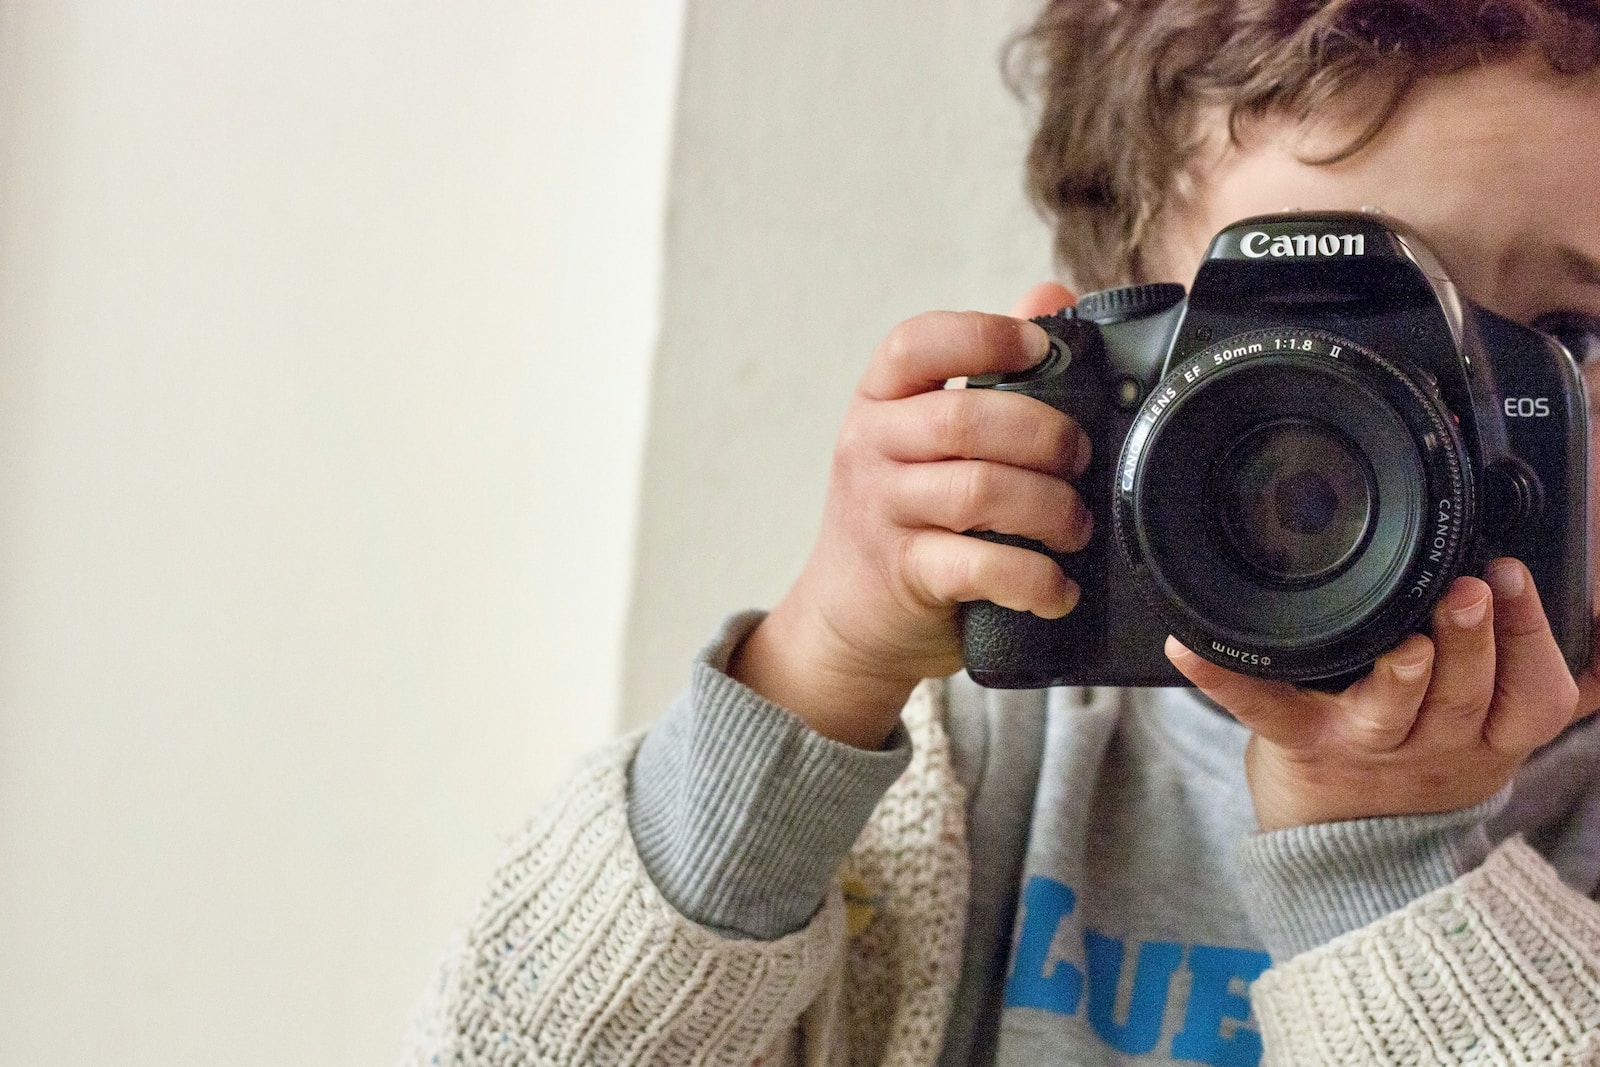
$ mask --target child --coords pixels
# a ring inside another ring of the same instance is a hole
[[[900,324],[874,353],[839,437],[820,540],[797,582],[770,614],[735,616],[695,664],[688,691],[652,731],[598,754],[556,805],[517,839],[419,1016],[408,1063],[1218,1064],[1600,1062],[1600,765],[1600,680],[1568,675],[1525,567],[1507,559],[1450,586],[1426,635],[1409,636],[1344,693],[1327,694],[1228,673],[1169,641],[1169,658],[1214,704],[1187,690],[980,691],[957,671],[956,605],[980,598],[1055,618],[1073,609],[1078,592],[1045,555],[960,535],[989,528],[1074,551],[1094,524],[1070,483],[1088,460],[1089,440],[1070,418],[1024,395],[941,388],[947,378],[1027,368],[1045,354],[1043,331],[1022,320],[1072,301],[1067,289],[1047,283],[1005,316],[937,311]],[[1079,286],[1191,279],[1211,234],[1238,218],[1285,208],[1382,209],[1420,231],[1469,299],[1533,327],[1600,330],[1600,8],[1579,0],[1273,2],[1057,0],[1023,44],[1045,107],[1030,162],[1034,194],[1057,221],[1058,253]]]

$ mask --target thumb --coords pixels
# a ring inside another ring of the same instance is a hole
[[[1169,635],[1164,650],[1169,661],[1202,693],[1222,707],[1253,732],[1276,744],[1292,744],[1313,732],[1320,718],[1307,694],[1288,683],[1261,679],[1230,671],[1203,658]]]
[[[1011,316],[1018,318],[1031,318],[1056,312],[1062,308],[1076,303],[1076,296],[1069,290],[1056,282],[1046,282],[1035,285],[1014,304],[1011,310]]]

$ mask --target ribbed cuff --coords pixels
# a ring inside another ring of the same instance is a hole
[[[1492,798],[1476,806],[1447,813],[1367,819],[1312,825],[1250,835],[1241,842],[1238,858],[1246,905],[1258,933],[1275,961],[1285,960],[1378,920],[1439,889],[1481,864],[1491,848],[1483,824],[1506,805],[1511,791],[1508,785]]]
[[[642,861],[664,898],[686,917],[730,935],[772,940],[802,928],[819,909],[831,880],[884,793],[910,762],[910,741],[898,725],[881,751],[865,751],[824,738],[787,711],[722,673],[732,651],[762,616],[751,612],[733,617],[694,663],[689,689],[644,739],[630,769],[629,822]]]

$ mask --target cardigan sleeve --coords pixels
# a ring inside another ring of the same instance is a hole
[[[1386,917],[1267,970],[1251,988],[1269,1065],[1526,1064],[1600,1064],[1600,906],[1562,883],[1552,868],[1529,846],[1517,838],[1500,845],[1478,868]]]
[[[837,980],[846,940],[845,907],[838,887],[831,889],[817,914],[801,929],[772,941],[725,936],[685,918],[662,897],[644,868],[629,831],[626,809],[626,768],[638,742],[632,738],[604,749],[584,767],[550,810],[523,829],[508,846],[468,927],[454,942],[413,1017],[401,1067],[463,1067],[486,1064],[514,1067],[554,1064],[778,1063],[787,1058],[803,1015]]]
[[[401,1067],[705,1064],[841,1066],[847,1062],[926,1065],[936,1061],[959,972],[969,873],[964,824],[965,792],[955,777],[943,725],[944,685],[930,681],[917,688],[904,712],[912,762],[889,787],[828,888],[820,909],[800,928],[772,940],[713,929],[685,916],[659,891],[635,845],[627,810],[627,767],[638,746],[633,738],[610,747],[590,761],[552,807],[510,843],[465,934],[458,937],[413,1017]]]

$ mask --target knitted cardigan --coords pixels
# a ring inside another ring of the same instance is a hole
[[[915,746],[910,766],[883,798],[815,918],[799,932],[771,941],[727,937],[692,923],[659,895],[633,846],[626,815],[627,768],[639,738],[621,740],[592,757],[552,807],[510,842],[469,928],[455,940],[412,1020],[401,1067],[666,1064],[930,1067],[937,1061],[959,968],[969,880],[963,789],[955,774],[943,721],[943,683],[927,681],[914,693],[903,718]],[[1532,848],[1511,840],[1463,878],[1379,921],[1270,969],[1252,985],[1252,1000],[1269,1065],[1600,1064],[1600,906],[1565,886]]]

